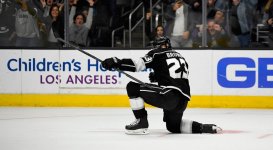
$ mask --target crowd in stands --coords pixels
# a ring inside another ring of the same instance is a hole
[[[206,46],[210,48],[223,48],[236,47],[240,48],[259,47],[273,47],[273,0],[207,0],[206,25],[203,24],[203,17],[202,0],[161,0],[163,5],[156,4],[159,6],[153,8],[156,10],[150,10],[150,0],[67,0],[69,4],[69,23],[65,25],[65,17],[64,0],[14,0],[1,0],[0,7],[0,15],[1,19],[0,26],[0,46],[58,48],[64,45],[57,40],[57,37],[65,38],[65,34],[64,30],[65,26],[69,27],[67,33],[68,41],[83,47],[111,47],[111,31],[122,26],[128,28],[128,12],[132,11],[139,3],[143,2],[145,13],[145,31],[147,39],[152,42],[154,39],[163,34],[169,37],[173,47],[182,47],[195,48],[202,47],[202,37],[206,35],[207,44]],[[256,40],[256,30],[258,24],[262,24],[263,29],[268,30],[265,40],[263,44]],[[163,8],[163,14],[160,13],[164,21],[156,27],[153,23],[152,27],[156,30],[150,30],[150,20],[155,18],[155,13],[161,12]],[[121,34],[116,34],[116,40],[121,40],[123,35]],[[159,0],[152,0],[153,5]]]

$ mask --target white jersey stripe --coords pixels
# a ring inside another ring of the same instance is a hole
[[[152,92],[156,93],[156,91],[148,90],[141,90],[139,91],[146,92]]]
[[[166,51],[155,53],[154,53],[152,57],[154,58],[155,55],[165,53],[174,52],[176,51],[171,50],[170,51]]]
[[[136,70],[136,72],[142,71],[142,70],[146,69],[146,67],[145,63],[142,58],[140,58],[136,60],[132,60],[135,66]]]
[[[134,65],[122,64],[120,65],[123,66],[135,68],[135,66]]]
[[[168,90],[168,88],[177,90],[183,95],[190,99],[190,96],[186,94],[180,89],[174,86],[167,86],[163,89],[167,88]]]

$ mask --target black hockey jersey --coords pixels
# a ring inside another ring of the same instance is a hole
[[[171,49],[166,48],[164,49],[161,48],[157,49],[151,50],[148,54],[143,57],[142,58],[145,64],[146,68],[152,68],[154,71],[156,80],[158,81],[159,86],[163,86],[164,88],[171,89],[175,89],[182,93],[182,94],[190,99],[190,88],[188,78],[189,73],[188,69],[188,65],[186,61],[181,55],[181,54]]]
[[[188,69],[188,65],[186,61],[181,55],[181,54],[173,50],[168,48],[163,49],[161,48],[157,48],[159,49],[154,49],[149,52],[145,56],[138,59],[139,60],[127,59],[122,59],[120,62],[119,70],[130,71],[134,72],[136,71],[140,71],[146,68],[152,68],[154,71],[156,80],[158,81],[158,85],[162,87],[163,87],[164,92],[166,90],[173,89],[177,90],[182,94],[189,100],[190,100],[190,88],[188,78],[189,73]]]

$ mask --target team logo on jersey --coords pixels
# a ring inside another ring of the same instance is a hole
[[[149,62],[152,61],[152,57],[151,57],[147,55],[143,57],[145,62]]]

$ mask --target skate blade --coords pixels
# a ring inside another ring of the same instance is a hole
[[[144,135],[149,134],[149,132],[147,128],[143,128],[145,129],[130,130],[125,130],[125,133],[129,135]]]
[[[223,129],[217,126],[214,126],[213,128],[216,132],[217,133],[222,133]]]

